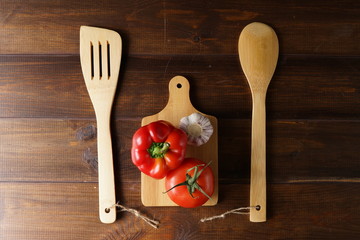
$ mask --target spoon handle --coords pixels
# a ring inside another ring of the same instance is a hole
[[[265,100],[266,94],[258,93],[254,93],[252,96],[253,100],[252,121],[252,132],[251,155],[251,169],[250,192],[250,206],[256,206],[256,208],[251,208],[250,213],[250,222],[266,222],[266,119]]]

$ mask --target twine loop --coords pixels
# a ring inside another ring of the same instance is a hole
[[[251,206],[249,207],[242,207],[230,210],[222,214],[213,216],[212,217],[208,217],[200,219],[200,222],[205,223],[203,222],[211,221],[215,219],[221,218],[224,219],[226,215],[231,214],[247,215],[250,214],[250,209],[254,208],[258,208],[255,206]]]
[[[134,209],[130,208],[128,208],[122,205],[117,202],[118,203],[113,204],[110,208],[114,208],[115,207],[119,208],[120,211],[124,211],[132,213],[134,215],[139,218],[143,220],[152,227],[157,229],[159,226],[159,221],[152,219],[149,218],[143,215],[138,211]]]

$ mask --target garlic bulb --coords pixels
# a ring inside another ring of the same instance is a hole
[[[210,121],[208,118],[201,114],[196,112],[188,116],[184,117],[180,120],[180,124],[179,128],[186,132],[188,136],[188,144],[192,145],[199,146],[206,143],[210,138],[213,133],[213,126],[212,126]]]

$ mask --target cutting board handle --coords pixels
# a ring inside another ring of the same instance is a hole
[[[184,113],[184,112],[188,113],[197,112],[197,111],[193,106],[191,102],[189,93],[190,89],[190,85],[188,81],[185,77],[181,76],[175,76],[170,80],[169,85],[169,97],[168,102],[164,109],[161,111],[170,112],[174,112],[174,108],[177,112]]]

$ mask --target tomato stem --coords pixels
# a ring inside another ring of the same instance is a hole
[[[179,186],[186,186],[191,197],[195,198],[193,195],[193,193],[197,190],[198,190],[208,198],[211,199],[211,197],[204,191],[203,190],[197,182],[197,180],[200,176],[201,174],[204,170],[206,168],[212,163],[210,162],[207,164],[200,164],[188,169],[186,173],[186,179],[185,181],[174,186],[169,189],[165,192],[162,193],[166,193]],[[194,170],[194,173],[192,177],[189,173],[191,171]],[[200,166],[204,166],[199,172],[198,169]]]

